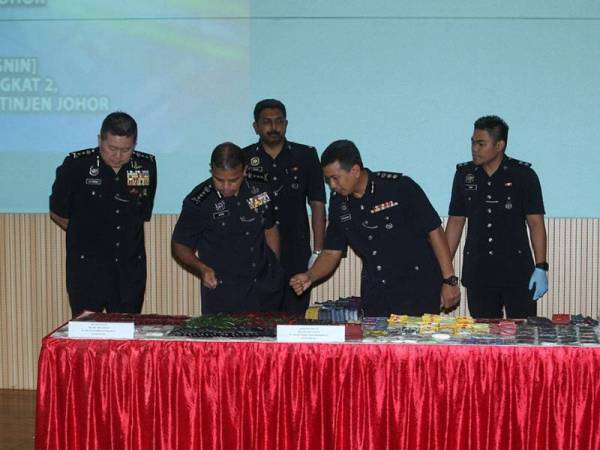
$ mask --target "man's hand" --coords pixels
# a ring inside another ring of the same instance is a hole
[[[535,288],[535,291],[533,295],[533,300],[536,301],[544,295],[545,295],[548,290],[548,276],[546,271],[540,268],[536,267],[533,272],[530,279],[528,287],[530,291]]]
[[[207,266],[205,266],[201,271],[201,277],[202,283],[206,288],[211,289],[215,289],[218,285],[218,280],[215,273],[213,269]]]
[[[459,303],[461,294],[459,285],[451,286],[447,284],[443,283],[441,291],[441,301],[442,305],[445,310],[450,310]]]
[[[308,272],[304,272],[306,273],[301,273],[296,275],[291,278],[289,282],[290,286],[295,290],[296,295],[300,295],[308,289],[312,284],[312,280],[308,274]]]

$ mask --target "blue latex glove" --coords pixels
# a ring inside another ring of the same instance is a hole
[[[533,295],[533,300],[536,301],[544,295],[548,290],[548,276],[546,271],[540,268],[535,268],[531,276],[528,287],[530,291],[535,288],[535,291]]]

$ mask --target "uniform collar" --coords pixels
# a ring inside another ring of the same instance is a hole
[[[256,146],[256,149],[259,155],[263,156],[268,159],[274,161],[280,160],[288,154],[291,149],[291,144],[288,140],[284,138],[284,143],[282,149],[276,158],[272,158],[265,150],[261,142],[259,141]]]

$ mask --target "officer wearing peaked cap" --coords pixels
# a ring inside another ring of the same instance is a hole
[[[156,163],[153,155],[133,150],[137,140],[137,124],[131,116],[122,112],[110,113],[104,120],[98,138],[98,147],[71,153],[57,170],[50,198],[50,216],[66,233],[66,266],[67,288],[71,309],[74,316],[84,310],[98,311],[139,313],[142,307],[146,282],[146,258],[144,244],[144,221],[149,221],[152,212],[157,180]]]
[[[277,258],[279,251],[279,234],[273,217],[272,196],[260,176],[245,177],[245,159],[242,150],[233,143],[223,143],[216,147],[211,156],[211,167],[212,177],[199,185],[184,199],[182,211],[172,236],[173,254],[187,269],[201,278],[202,314],[225,312],[230,313],[261,311],[276,311],[280,309],[283,292],[283,273]]]
[[[540,184],[536,174],[529,164],[509,157],[505,155],[509,126],[498,116],[486,116],[476,120],[471,141],[472,161],[458,165],[453,183],[446,234],[452,254],[456,252],[465,223],[468,219],[468,230],[463,256],[462,283],[466,287],[470,314],[477,318],[501,318],[505,314],[511,318],[523,318],[536,315],[536,302],[547,292],[546,232],[544,222],[544,207]],[[530,249],[530,240],[535,257],[535,266]],[[527,227],[531,235],[528,239]]]
[[[281,238],[281,263],[285,274],[283,310],[293,314],[304,314],[310,299],[310,290],[298,297],[288,285],[289,278],[296,273],[306,270],[308,265],[312,264],[322,249],[325,230],[325,192],[322,172],[315,148],[289,141],[285,137],[287,126],[286,109],[283,103],[274,99],[266,99],[257,103],[254,110],[254,129],[259,138],[259,142],[244,148],[249,162],[248,173],[267,175],[273,195],[272,201],[274,214]],[[311,256],[311,239],[307,208],[307,201],[311,211],[311,218],[313,241],[313,248]]]
[[[293,276],[289,283],[297,292],[301,292],[318,280],[327,276],[335,269],[348,244],[363,261],[361,288],[362,306],[366,316],[387,316],[393,313],[398,314],[421,315],[425,313],[439,313],[440,307],[451,308],[459,299],[460,293],[439,217],[418,185],[410,178],[397,173],[385,172],[372,172],[364,167],[358,150],[350,140],[335,141],[325,150],[321,158],[324,175],[332,190],[329,208],[329,219],[323,251],[313,266],[306,272]]]

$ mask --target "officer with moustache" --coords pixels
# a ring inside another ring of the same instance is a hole
[[[144,243],[144,222],[150,220],[152,211],[157,181],[156,163],[153,155],[134,150],[137,140],[137,124],[131,116],[123,112],[115,112],[108,115],[103,121],[98,139],[98,147],[74,152],[68,155],[57,171],[50,198],[50,216],[66,233],[66,277],[70,306],[74,317],[84,310],[132,313],[139,313],[142,307],[146,283],[146,257]]]
[[[462,283],[466,287],[470,314],[477,318],[501,318],[505,313],[508,318],[523,318],[536,315],[536,301],[547,292],[548,286],[546,252],[547,240],[544,222],[544,207],[541,188],[537,175],[529,163],[513,159],[505,154],[509,129],[504,120],[496,116],[484,116],[475,121],[471,143],[472,161],[458,164],[453,183],[446,233],[452,255],[456,252],[465,223],[469,223],[463,258]],[[530,241],[535,258],[535,265],[530,248]]]
[[[274,218],[281,234],[281,262],[285,274],[283,311],[293,314],[304,314],[310,299],[310,290],[299,296],[288,286],[288,281],[292,275],[305,270],[311,265],[322,250],[325,228],[325,193],[322,173],[317,153],[315,148],[286,140],[287,123],[286,108],[280,100],[266,99],[257,103],[254,110],[254,129],[259,138],[259,142],[244,148],[249,162],[248,173],[266,176],[271,186]],[[306,203],[310,205],[313,243],[313,249],[311,255],[310,232]]]
[[[361,286],[362,308],[366,316],[387,316],[393,313],[417,316],[427,313],[440,313],[440,307],[450,309],[459,301],[460,293],[440,219],[420,187],[409,177],[394,172],[372,172],[363,166],[359,151],[351,141],[341,140],[331,143],[320,157],[325,177],[332,190],[329,208],[329,218],[323,251],[309,271],[292,276],[290,284],[297,293],[301,293],[319,280],[328,276],[334,271],[349,244],[363,262]]]
[[[279,254],[279,233],[273,217],[272,194],[267,188],[267,184],[256,175],[252,180],[245,176],[245,155],[237,145],[227,142],[217,146],[211,154],[211,178],[196,186],[184,200],[181,214],[175,227],[172,238],[173,255],[186,268],[201,279],[202,314],[217,313],[272,312],[280,310],[283,291],[283,272],[277,258]]]

